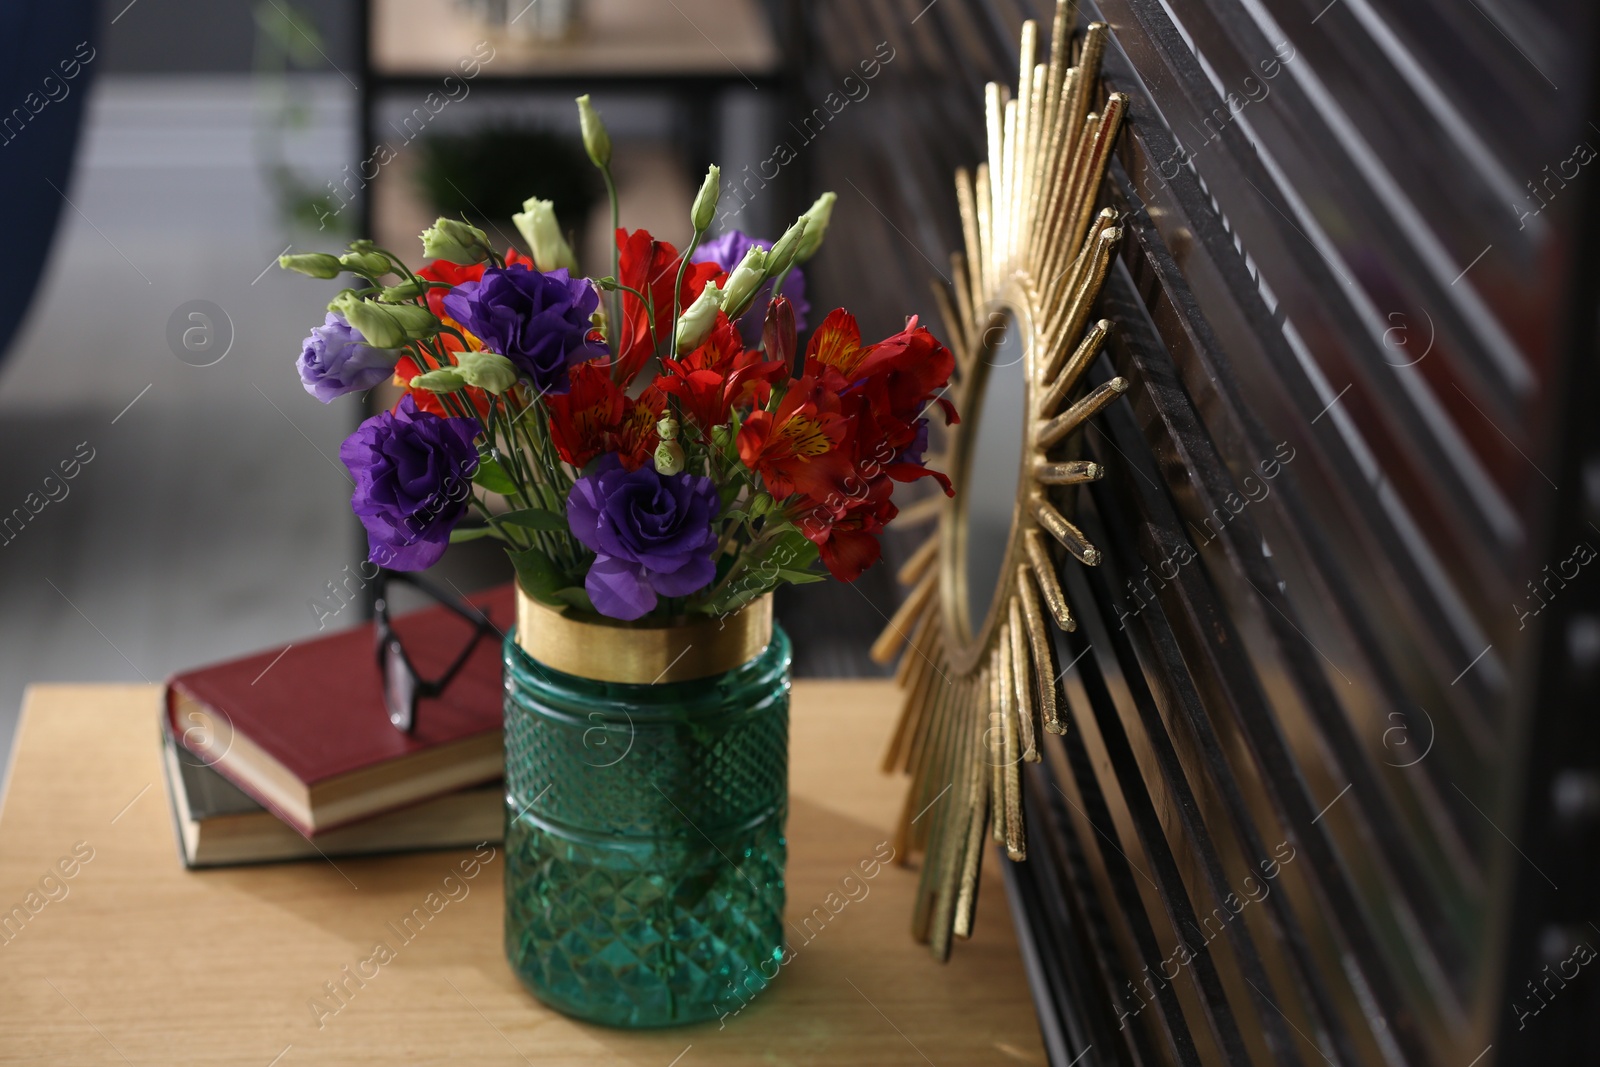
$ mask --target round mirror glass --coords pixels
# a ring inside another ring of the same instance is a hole
[[[976,410],[969,414],[974,420],[970,475],[966,485],[968,525],[965,566],[969,601],[967,614],[973,628],[980,626],[1000,581],[1013,518],[1022,454],[1025,413],[1024,353],[1027,341],[1022,321],[1009,309],[993,317],[984,336],[984,347],[980,357],[987,365],[986,379]]]

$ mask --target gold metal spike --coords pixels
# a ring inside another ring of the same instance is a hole
[[[962,845],[961,871],[952,925],[954,936],[964,939],[970,938],[973,930],[975,910],[983,854],[987,850],[984,833],[989,815],[989,794],[984,777],[984,764],[980,759],[970,761],[970,771],[967,795],[966,820],[966,838]]]
[[[1109,335],[1112,325],[1109,320],[1101,319],[1083,335],[1082,339],[1063,367],[1058,356],[1066,352],[1065,344],[1059,347],[1041,374],[1041,381],[1049,384],[1040,404],[1040,414],[1047,416],[1056,412],[1085,369],[1093,360]]]
[[[1033,469],[1033,477],[1040,485],[1072,485],[1097,480],[1103,476],[1104,468],[1099,464],[1092,461],[1075,460],[1061,463],[1053,463],[1042,461],[1036,462]]]
[[[949,499],[942,492],[934,491],[923,498],[901,509],[895,520],[898,527],[903,529],[931,521],[939,517],[945,509]]]
[[[1023,547],[1046,607],[1059,626],[1069,632],[1076,631],[1076,622],[1071,613],[1040,531],[1036,528],[1026,530],[1023,536]]]
[[[1115,377],[1102,384],[1063,413],[1050,420],[1036,434],[1035,447],[1041,450],[1047,450],[1080,427],[1128,390],[1129,384],[1125,378]]]
[[[1026,762],[1038,762],[1042,759],[1038,744],[1038,712],[1034,690],[1030,659],[1019,599],[1012,597],[1009,604],[1009,618],[1004,632],[1009,643],[1002,653],[1010,657],[1011,669],[1019,727],[1020,757]]]
[[[897,581],[903,585],[913,585],[923,578],[937,558],[940,545],[940,536],[936,533],[926,539],[922,545],[908,558],[897,573]]]
[[[1054,537],[1081,562],[1089,566],[1096,566],[1101,559],[1098,550],[1088,543],[1081,531],[1061,515],[1044,497],[1042,493],[1033,497],[1032,506],[1034,514],[1040,525]]]
[[[989,696],[987,708],[986,761],[994,817],[992,821],[992,837],[995,843],[1003,847],[1005,843],[1005,821],[1004,776],[1005,756],[1003,708],[999,695],[999,679],[993,660],[992,656],[983,674],[984,687]]]
[[[996,647],[995,654],[1001,703],[1004,842],[1008,857],[1016,861],[1025,857],[1025,839],[1022,821],[1020,772],[1021,768],[1019,726],[1010,666],[1009,648]]]
[[[1019,603],[1032,660],[1037,702],[1044,733],[1065,734],[1057,690],[1058,672],[1054,646],[1046,629],[1046,624],[1034,582],[1032,568],[1027,564],[1019,564],[1016,580]]]
[[[876,663],[885,664],[891,662],[908,638],[908,630],[914,628],[914,621],[928,606],[936,589],[938,578],[937,572],[928,572],[897,609],[869,651],[870,658]]]

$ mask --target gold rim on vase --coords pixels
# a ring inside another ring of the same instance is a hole
[[[731,614],[675,619],[664,625],[655,621],[630,622],[604,619],[546,605],[526,595],[519,586],[516,592],[517,614],[516,642],[522,650],[541,664],[570,675],[596,681],[635,684],[661,684],[694,680],[728,672],[761,655],[771,642],[773,626],[772,594],[763,595]]]

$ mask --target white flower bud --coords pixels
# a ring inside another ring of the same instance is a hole
[[[700,295],[681,315],[676,325],[674,350],[679,355],[684,355],[698,347],[709,335],[715,324],[717,314],[721,307],[722,293],[718,286],[713,282],[707,284]]]
[[[762,283],[766,280],[769,258],[767,252],[758,246],[752,246],[730,275],[723,290],[722,308],[730,319],[737,319],[753,302]]]
[[[837,198],[836,194],[830,191],[822,194],[804,214],[807,224],[793,263],[799,264],[808,261],[817,251],[825,236],[833,208]]]
[[[692,206],[691,215],[692,226],[696,232],[703,232],[709,228],[714,218],[720,191],[720,167],[714,164],[710,166]]]
[[[675,441],[667,441],[663,440],[658,445],[654,453],[654,465],[658,474],[665,476],[675,475],[683,471],[685,464],[685,456],[682,446]]]
[[[587,153],[594,164],[601,169],[608,168],[613,148],[603,122],[593,106],[589,94],[577,98],[580,115],[580,123],[583,142]]]
[[[512,220],[530,248],[535,265],[541,271],[547,272],[560,268],[576,273],[578,265],[572,250],[560,231],[552,201],[530,198],[523,202],[523,211],[512,215]]]
[[[471,265],[484,261],[490,254],[489,238],[483,231],[463,221],[442,217],[421,234],[424,256],[431,260],[442,260],[462,265]]]

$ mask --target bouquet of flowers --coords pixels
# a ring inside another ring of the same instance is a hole
[[[736,231],[702,243],[714,219],[721,174],[712,166],[691,208],[692,236],[685,250],[618,225],[609,136],[586,96],[578,100],[585,147],[610,192],[616,242],[609,276],[583,277],[548,201],[530,200],[513,220],[530,248],[497,253],[483,230],[443,217],[421,235],[426,265],[417,270],[368,240],[355,240],[343,254],[285,254],[280,265],[317,278],[355,275],[308,337],[297,365],[306,390],[323,402],[394,379],[405,391],[395,407],[366,420],[341,446],[340,455],[356,483],[351,505],[368,533],[371,562],[400,571],[431,567],[451,542],[487,537],[503,541],[525,594],[547,604],[627,620],[729,612],[783,583],[821,581],[816,565],[849,582],[880,558],[877,536],[896,513],[892,484],[931,476],[949,493],[948,479],[923,465],[931,407],[957,417],[941,393],[954,369],[953,355],[913,319],[895,336],[864,346],[854,318],[842,308],[827,315],[799,352],[808,312],[799,269],[822,243],[835,198],[828,192],[770,246]]]

